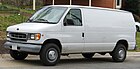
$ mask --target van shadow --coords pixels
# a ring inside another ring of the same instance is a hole
[[[101,63],[113,62],[111,58],[97,58],[87,59],[83,58],[79,58],[77,59],[63,59],[58,63],[61,65],[74,64],[91,64],[91,63],[93,64],[96,63],[94,64]]]
[[[112,59],[109,57],[105,57],[103,58],[93,58],[91,59],[79,58],[65,59],[61,59],[59,63],[57,64],[59,65],[63,65],[61,66],[66,65],[70,65],[73,64],[71,65],[78,64],[92,64],[90,63],[95,64],[101,63],[99,64],[104,63],[113,63]],[[39,59],[35,59],[33,60],[25,59],[27,60],[19,61],[15,61],[22,64],[24,64],[34,66],[43,66],[43,65]],[[15,62],[14,60],[13,62]]]

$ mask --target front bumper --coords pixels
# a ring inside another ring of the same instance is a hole
[[[41,44],[29,44],[29,43],[23,44],[23,43],[15,43],[15,42],[9,42],[9,41],[5,42],[4,47],[8,49],[11,49],[11,50],[23,51],[23,52],[39,53],[41,49],[41,46],[43,46]],[[16,46],[15,48],[14,46]],[[13,48],[12,48],[13,47]],[[14,49],[13,49],[14,48]]]

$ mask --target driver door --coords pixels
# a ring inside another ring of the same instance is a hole
[[[63,38],[65,48],[66,46],[67,48],[66,52],[67,51],[69,53],[76,53],[77,52],[78,53],[83,51],[84,43],[84,33],[83,35],[84,31],[84,27],[82,21],[83,23],[82,18],[81,10],[79,9],[70,9],[66,16],[65,17],[63,23],[63,27],[62,28],[64,36],[62,36],[66,38]]]

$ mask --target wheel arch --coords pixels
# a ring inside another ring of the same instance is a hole
[[[129,47],[128,42],[128,41],[123,39],[118,41],[117,41],[116,45],[114,49],[116,48],[118,44],[123,44],[126,48],[127,51],[128,49],[128,45]]]
[[[51,43],[55,43],[57,46],[58,44],[58,46],[60,50],[60,53],[62,51],[62,47],[61,42],[57,39],[51,38],[53,39],[48,39],[43,42],[42,47],[46,45],[44,44]]]

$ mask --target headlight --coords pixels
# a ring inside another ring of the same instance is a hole
[[[41,34],[37,33],[35,34],[30,34],[30,39],[33,40],[40,40],[41,36]]]
[[[31,40],[35,40],[35,34],[31,34],[30,37]]]

